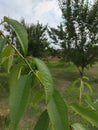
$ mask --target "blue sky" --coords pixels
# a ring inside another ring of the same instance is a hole
[[[0,0],[0,19],[3,19],[3,16],[8,16],[15,19],[20,20],[21,18],[25,18],[26,22],[29,23],[36,23],[38,21],[43,24],[49,24],[51,26],[55,26],[59,24],[62,20],[61,16],[61,12],[58,6],[58,1],[56,0]]]

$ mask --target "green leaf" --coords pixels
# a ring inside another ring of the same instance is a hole
[[[38,91],[37,90],[37,94],[36,92],[34,96],[33,97],[33,101],[32,99],[33,105],[39,104],[38,103],[42,100],[43,94],[44,96],[44,91],[42,89]]]
[[[12,90],[10,96],[10,115],[11,123],[13,127],[14,130],[18,129],[17,128],[17,126],[23,114],[24,114],[25,108],[28,102],[29,92],[30,94],[31,81],[32,83],[31,76],[29,75],[23,75],[25,76],[21,76],[16,82],[15,86],[11,88],[13,89]]]
[[[2,53],[4,46],[6,42],[6,40],[1,37],[0,38],[0,63],[2,60]]]
[[[11,46],[7,46],[3,49],[2,56],[2,63],[9,74],[9,72],[13,62],[14,50]]]
[[[84,79],[88,81],[89,81],[89,78],[87,76],[83,76],[83,80]]]
[[[49,122],[49,117],[46,109],[41,115],[38,121],[37,122],[35,127],[34,130],[48,130]]]
[[[91,97],[87,94],[85,96],[85,101],[88,105],[88,108],[89,106],[92,110],[97,111],[96,108],[96,104],[92,101]]]
[[[71,125],[74,130],[88,130],[84,128],[82,124],[78,123],[73,123],[75,124]]]
[[[47,104],[50,99],[53,93],[53,89],[54,85],[53,82],[52,77],[48,68],[43,61],[39,60],[41,59],[34,58],[35,63],[38,69],[38,71],[36,71],[36,73],[41,83],[44,87],[46,96],[46,100]]]
[[[20,76],[23,64],[22,66],[22,64],[18,64],[14,66],[11,72],[9,78],[10,76],[9,81],[9,83],[10,89],[15,86],[16,81],[20,78]]]
[[[1,37],[0,38],[0,56],[1,54],[1,53],[6,42],[6,40]]]
[[[55,90],[53,96],[49,102],[47,106],[47,108],[51,122],[54,128],[54,130],[69,130],[68,125],[68,110],[66,105],[63,99],[59,93],[59,92]]]
[[[98,114],[94,111],[92,109],[86,108],[83,106],[77,104],[73,104],[72,106],[71,104],[72,109],[77,113],[83,117],[83,118],[89,122],[94,126],[98,127]]]
[[[25,55],[27,54],[28,46],[28,36],[25,28],[17,21],[9,18],[5,16],[4,17],[4,21],[11,25],[16,34],[21,46],[23,51]]]
[[[77,84],[79,83],[79,79],[78,79],[74,81],[68,91],[68,95],[69,94],[74,90],[77,88]]]
[[[93,93],[93,89],[91,85],[86,82],[84,83],[86,87],[87,86],[91,94]]]

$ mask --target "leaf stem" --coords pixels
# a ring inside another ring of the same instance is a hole
[[[80,101],[80,105],[82,101],[83,89],[84,91],[84,84],[83,79],[80,79],[80,97],[79,95]]]
[[[38,79],[42,86],[44,86],[44,85],[37,74],[32,68],[28,61],[27,60],[18,50],[9,40],[10,39],[6,38],[6,37],[0,30],[0,34],[4,37],[3,38],[7,40],[8,43],[16,52],[24,61],[28,66],[31,71],[36,77]]]

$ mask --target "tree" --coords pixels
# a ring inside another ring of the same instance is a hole
[[[49,43],[46,35],[47,27],[48,26],[44,26],[38,22],[37,25],[33,24],[31,24],[31,25],[26,27],[28,33],[28,37],[29,43],[28,42],[29,47],[28,50],[29,48],[28,54],[31,55],[35,56],[36,57],[44,57],[46,53],[47,49],[49,45]]]
[[[16,44],[16,36],[15,31],[11,28],[9,24],[5,23],[4,24],[4,29],[7,33],[7,35],[6,35],[9,40],[14,44]]]
[[[88,0],[87,1],[83,0],[73,0],[75,1],[67,0],[58,0],[60,8],[62,12],[63,20],[63,24],[60,24],[57,29],[53,28],[50,29],[49,34],[51,38],[55,41],[55,43],[59,42],[59,44],[62,48],[65,56],[67,60],[72,62],[77,66],[81,76],[83,76],[84,72],[84,69],[90,65],[91,65],[96,61],[98,54],[97,50],[98,46],[97,47],[98,39],[98,0],[93,3],[95,4],[91,5],[90,5]]]

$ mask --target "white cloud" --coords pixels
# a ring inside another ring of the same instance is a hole
[[[58,1],[56,0],[14,0],[16,1],[12,0],[1,0],[0,3],[0,19],[4,18],[2,17],[4,16],[8,16],[15,19],[20,20],[21,18],[25,18],[26,21],[32,23],[38,21],[39,21],[44,24],[50,23],[49,24],[49,25],[54,26],[55,26],[60,22],[61,18],[61,13],[58,6]]]
[[[22,17],[24,17],[30,14],[31,11],[32,13],[32,0],[22,0],[24,1],[20,0],[15,0],[17,1],[10,0],[4,1],[6,0],[1,0],[0,3],[0,10],[1,16],[0,17],[3,17],[4,15],[8,15],[6,16],[12,17],[18,19]]]
[[[49,1],[43,0],[42,2],[38,2],[40,3],[35,7],[33,12],[34,16],[33,17],[35,21],[38,20],[39,20],[43,23],[49,23],[53,26],[54,25],[56,25],[60,22],[61,18],[61,12],[58,6],[58,4],[56,0]]]

